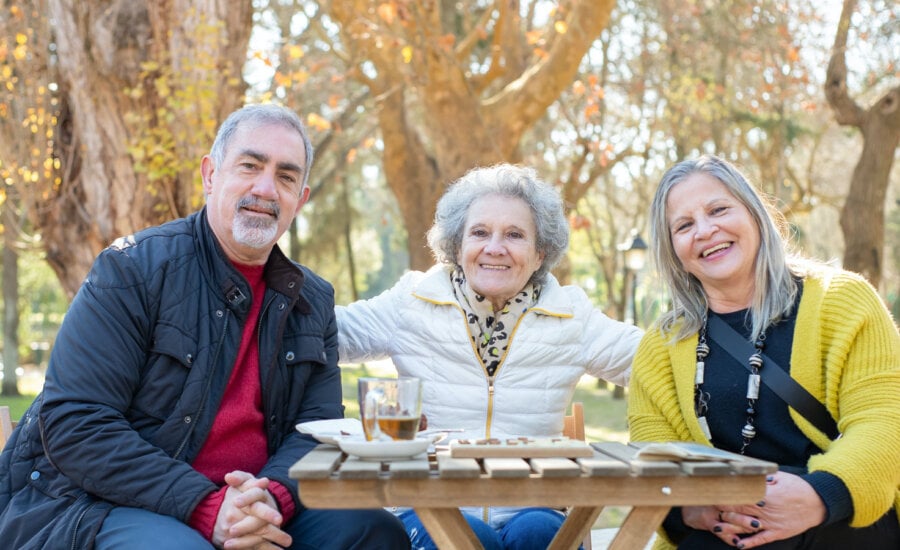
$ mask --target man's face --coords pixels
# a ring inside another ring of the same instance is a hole
[[[303,170],[306,163],[305,148],[301,137],[295,130],[279,124],[261,124],[245,123],[236,130],[226,150],[222,166],[216,166],[211,156],[204,156],[201,167],[204,189],[207,196],[208,220],[218,240],[231,260],[245,265],[260,265],[265,263],[274,244],[287,229],[309,195],[309,188],[303,185]]]

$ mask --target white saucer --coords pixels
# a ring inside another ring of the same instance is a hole
[[[338,440],[349,436],[363,436],[362,422],[358,419],[352,418],[344,418],[342,419],[337,419],[313,421],[301,423],[296,425],[296,429],[302,433],[311,435],[320,442],[334,445],[338,445]]]
[[[410,440],[400,440],[368,441],[361,437],[346,436],[338,439],[337,444],[344,453],[358,457],[363,460],[375,460],[380,461],[409,459],[426,451],[434,438],[430,437],[422,437]]]

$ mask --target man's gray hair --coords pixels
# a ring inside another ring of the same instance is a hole
[[[304,124],[298,115],[294,111],[282,106],[270,103],[268,104],[255,104],[247,105],[229,115],[220,127],[209,154],[217,166],[221,166],[226,156],[228,146],[238,128],[242,125],[251,125],[255,127],[265,124],[277,124],[296,131],[300,136],[303,142],[306,156],[305,163],[302,164],[303,173],[301,190],[307,186],[314,155],[313,147]]]

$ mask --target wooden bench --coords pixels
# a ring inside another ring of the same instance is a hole
[[[4,447],[13,430],[16,426],[17,422],[11,419],[9,407],[7,406],[0,406],[0,449]]]

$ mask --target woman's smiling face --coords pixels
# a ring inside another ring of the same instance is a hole
[[[532,211],[525,201],[517,197],[490,194],[475,200],[469,208],[459,256],[468,285],[476,292],[486,297],[498,311],[507,301],[523,289],[533,274],[541,265],[543,257],[536,249],[536,228]]]
[[[702,285],[712,308],[720,312],[748,307],[754,286],[755,264],[760,246],[760,232],[748,209],[716,178],[706,173],[698,172],[688,176],[669,191],[666,203],[667,220],[674,250],[684,270],[696,277]]]

